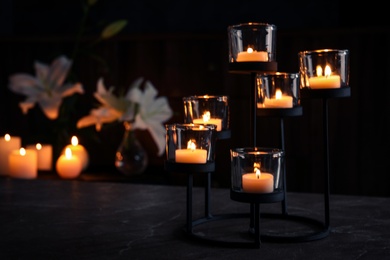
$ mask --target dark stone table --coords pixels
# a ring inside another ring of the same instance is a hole
[[[324,238],[306,242],[283,243],[262,241],[259,248],[244,248],[232,246],[225,246],[191,239],[185,232],[187,199],[185,186],[153,185],[130,183],[92,182],[38,179],[34,180],[23,180],[4,178],[0,180],[0,259],[213,259],[217,258],[226,259],[390,259],[390,198],[330,195],[330,233]],[[212,221],[194,228],[197,235],[224,241],[241,241],[250,238],[248,219],[243,218]],[[323,194],[297,193],[287,193],[288,209],[289,213],[320,220],[324,218]],[[212,188],[210,195],[210,209],[213,215],[237,213],[247,213],[249,208],[248,204],[231,200],[229,190]],[[205,187],[193,187],[192,219],[204,218]],[[279,203],[261,204],[261,212],[279,212],[281,207]],[[285,223],[272,228],[273,233],[288,233],[290,223]],[[272,223],[273,219],[260,219],[261,227],[266,229]]]

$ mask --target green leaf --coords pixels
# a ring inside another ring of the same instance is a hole
[[[107,39],[113,36],[121,31],[127,24],[127,20],[119,20],[110,24],[103,29],[101,36],[103,39]]]

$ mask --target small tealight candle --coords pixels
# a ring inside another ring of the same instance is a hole
[[[270,193],[274,191],[274,178],[272,174],[268,173],[261,173],[259,169],[255,167],[255,172],[253,173],[246,173],[242,175],[242,188],[244,192],[251,193]]]
[[[9,163],[8,158],[11,151],[19,149],[21,146],[21,138],[17,136],[10,136],[9,134],[5,134],[4,138],[0,138],[0,176],[5,176],[9,175]]]
[[[79,157],[76,156],[72,154],[72,151],[70,147],[66,148],[64,154],[61,155],[58,159],[56,163],[56,170],[58,174],[61,178],[68,179],[70,179],[75,178],[79,176],[82,170],[82,163]]]
[[[248,48],[246,52],[240,52],[238,53],[236,61],[239,62],[250,62],[254,61],[263,62],[267,62],[268,60],[268,53],[265,51],[255,51],[251,48]]]
[[[323,76],[323,71],[321,66],[317,66],[316,69],[317,77],[311,77],[308,79],[309,83],[309,87],[312,89],[339,88],[340,88],[341,84],[341,79],[339,75],[331,75],[331,69],[329,65],[328,64],[325,68],[325,72]]]
[[[78,143],[78,138],[75,136],[73,136],[71,140],[71,144],[67,145],[64,149],[62,153],[64,153],[66,149],[66,148],[70,148],[72,152],[72,154],[76,156],[77,157],[79,157],[82,163],[82,168],[84,171],[87,167],[89,162],[89,156],[87,151],[86,148]]]
[[[293,97],[291,96],[282,95],[282,93],[280,89],[277,89],[275,94],[275,98],[270,98],[270,99],[266,97],[264,101],[263,106],[265,108],[292,108],[293,106]]]
[[[35,179],[37,176],[37,151],[30,149],[26,149],[22,147],[18,150],[12,150],[8,157],[9,163],[9,176],[14,178],[31,179]]]
[[[196,149],[196,146],[194,142],[190,140],[191,141],[188,141],[187,149],[177,149],[175,152],[175,162],[180,163],[186,163],[203,164],[207,162],[207,150],[203,149]]]
[[[38,143],[35,145],[28,145],[27,148],[30,149],[34,149],[37,151],[38,169],[38,170],[47,171],[51,171],[52,169],[52,165],[53,149],[51,145],[47,144],[42,144]]]
[[[196,124],[212,124],[216,125],[216,131],[221,131],[222,129],[222,119],[216,118],[211,118],[211,115],[209,111],[207,111],[203,114],[202,118],[194,119],[193,118],[193,123]]]

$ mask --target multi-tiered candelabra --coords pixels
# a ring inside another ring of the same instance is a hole
[[[299,242],[316,240],[327,237],[330,231],[329,200],[329,160],[327,99],[350,96],[348,54],[348,50],[326,50],[304,51],[299,53],[300,72],[296,73],[277,72],[277,66],[275,49],[276,43],[276,25],[262,23],[249,23],[228,26],[229,48],[229,72],[251,75],[250,113],[249,114],[251,147],[231,148],[231,183],[230,198],[235,201],[249,204],[249,212],[241,213],[212,215],[210,209],[210,175],[215,169],[215,141],[230,138],[228,96],[192,96],[183,98],[185,117],[184,124],[167,125],[167,158],[165,166],[168,171],[185,173],[188,177],[187,190],[187,215],[185,231],[190,237],[217,244],[242,247],[260,247],[261,241],[284,242]],[[325,164],[324,181],[324,221],[308,217],[288,213],[286,187],[285,145],[284,138],[284,117],[302,116],[303,110],[300,103],[300,98],[323,98],[323,104]],[[194,227],[208,222],[244,217],[249,220],[249,232],[251,239],[247,241],[228,241],[223,238],[210,238],[193,232]],[[256,129],[256,119],[262,117],[276,117],[280,119],[280,128],[281,148],[266,148],[257,146]],[[207,179],[205,190],[205,212],[204,217],[194,220],[192,214],[192,179],[194,173],[206,173]],[[284,231],[268,233],[266,228],[260,229],[260,221],[263,218],[282,221],[293,224],[298,222],[306,227],[303,231]],[[281,202],[281,213],[268,213],[260,212],[260,204]],[[201,154],[198,150],[202,151],[204,158],[200,161]]]

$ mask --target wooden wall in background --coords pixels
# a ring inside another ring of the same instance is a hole
[[[388,76],[390,69],[389,61],[390,30],[362,29],[302,30],[279,31],[277,40],[278,71],[299,72],[298,51],[325,48],[346,49],[350,50],[350,76],[351,98],[329,99],[329,112],[330,185],[332,193],[347,194],[390,196],[390,172],[387,164],[390,126],[390,110],[389,106],[390,86]],[[90,59],[81,58],[75,62],[74,69],[78,80],[84,84],[87,93],[79,97],[77,104],[80,117],[86,114],[96,103],[92,95],[99,77],[104,77],[107,86],[127,87],[132,81],[141,76],[151,81],[159,91],[159,95],[167,96],[175,114],[169,122],[183,122],[182,97],[197,94],[209,94],[228,95],[230,99],[232,138],[217,142],[217,170],[212,176],[214,186],[230,187],[230,147],[249,146],[249,117],[250,76],[229,73],[227,36],[223,34],[163,34],[158,35],[124,35],[98,46],[98,52],[108,61],[109,69],[100,67]],[[323,170],[324,172],[322,99],[302,100],[303,116],[284,118],[287,168],[287,191],[323,192]],[[7,88],[9,74],[22,72],[34,74],[33,63],[36,59],[49,64],[57,54],[70,53],[73,42],[66,37],[50,38],[0,38],[0,134],[8,132],[25,137],[31,133],[28,117],[21,114],[16,103],[24,98],[11,93]],[[115,150],[120,140],[120,129],[100,132],[98,142],[82,131],[75,132],[90,149],[92,166],[97,168],[112,164]],[[257,146],[280,147],[280,122],[278,118],[257,118]],[[163,167],[164,157],[155,157],[155,150],[146,133],[140,133],[141,138],[150,151],[151,164]]]

